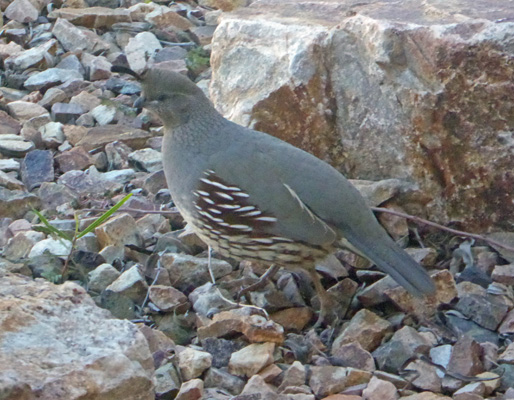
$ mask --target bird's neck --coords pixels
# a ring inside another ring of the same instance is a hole
[[[218,113],[216,109],[209,103],[201,103],[193,105],[188,111],[188,115],[180,121],[167,123],[164,121],[165,140],[169,143],[178,146],[182,145],[189,146],[196,146],[207,141],[215,141],[217,133],[221,130],[223,124],[227,122],[222,115]]]

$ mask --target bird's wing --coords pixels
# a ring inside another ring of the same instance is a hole
[[[434,285],[426,271],[409,256],[395,243],[378,222],[358,191],[347,179],[331,166],[306,152],[268,135],[238,127],[245,136],[245,149],[234,147],[237,157],[233,166],[226,160],[233,160],[231,155],[222,156],[218,161],[218,167],[225,177],[243,188],[248,187],[257,205],[276,216],[278,220],[275,229],[279,230],[281,235],[297,240],[301,240],[314,244],[330,243],[339,237],[343,237],[362,255],[369,259],[413,294],[430,293],[434,291]],[[237,143],[237,134],[233,139]]]

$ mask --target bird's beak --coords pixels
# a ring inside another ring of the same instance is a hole
[[[142,95],[134,102],[133,107],[137,109],[140,109],[144,107],[146,100],[146,98]]]

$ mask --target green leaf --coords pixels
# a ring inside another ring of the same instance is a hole
[[[133,195],[130,193],[127,195],[110,209],[102,215],[76,236],[77,239],[82,237],[88,233],[92,232],[93,230],[107,220]]]
[[[49,234],[53,234],[64,239],[71,241],[71,239],[66,233],[62,231],[50,224],[50,222],[37,210],[33,208],[33,211],[38,217],[45,226],[46,227],[40,227],[39,231]],[[39,230],[37,229],[35,228],[35,230]]]

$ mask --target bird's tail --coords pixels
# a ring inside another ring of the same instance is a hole
[[[396,244],[392,238],[384,231],[377,235],[377,240],[373,240],[373,235],[364,238],[360,235],[356,235],[350,230],[345,229],[345,245],[352,251],[372,261],[379,269],[388,274],[398,283],[406,289],[413,295],[419,297],[435,293],[435,287],[434,283],[424,268],[415,261],[400,247]]]

